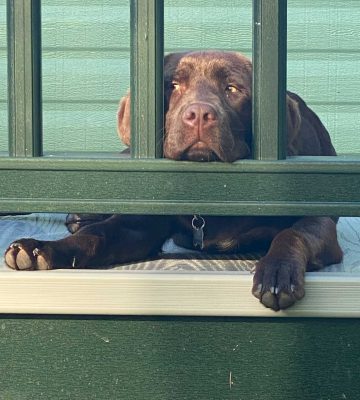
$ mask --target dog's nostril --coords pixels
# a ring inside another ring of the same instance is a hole
[[[184,114],[184,119],[189,121],[193,121],[197,119],[198,117],[198,113],[195,111],[191,110],[187,110]]]
[[[204,112],[203,119],[205,121],[215,121],[217,119],[215,114],[212,112],[206,112],[205,114]]]

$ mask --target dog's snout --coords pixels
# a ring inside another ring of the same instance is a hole
[[[211,105],[204,103],[193,103],[186,108],[183,114],[182,118],[184,123],[189,126],[193,128],[198,127],[205,127],[217,121],[217,114],[215,110]]]

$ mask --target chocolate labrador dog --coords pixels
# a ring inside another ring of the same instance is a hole
[[[255,217],[177,216],[140,216],[128,215],[98,216],[89,220],[84,216],[69,215],[68,223],[73,235],[57,241],[41,241],[33,239],[20,239],[10,245],[5,254],[6,263],[11,268],[18,270],[38,270],[60,268],[87,268],[135,261],[156,256],[167,238],[173,237],[177,244],[209,252],[239,253],[264,248],[267,252],[257,263],[253,281],[253,294],[266,306],[274,310],[285,309],[304,296],[304,271],[316,270],[328,264],[341,262],[342,252],[337,241],[336,220],[325,217]],[[252,129],[251,124],[252,102],[252,64],[246,57],[236,52],[207,51],[203,52],[174,53],[166,56],[164,69],[165,93],[165,113],[164,156],[172,160],[209,161],[233,162],[237,159],[251,158]],[[315,113],[295,93],[287,92],[287,155],[336,155],[327,131]],[[118,116],[118,131],[123,141],[130,145],[130,93],[121,101]]]

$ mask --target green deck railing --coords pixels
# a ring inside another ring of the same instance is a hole
[[[254,160],[242,160],[233,164],[177,162],[160,159],[162,153],[163,101],[162,69],[163,59],[163,2],[156,0],[131,0],[132,61],[132,128],[133,132],[132,159],[102,157],[90,154],[88,159],[52,157],[41,156],[41,51],[40,0],[8,0],[9,76],[9,132],[10,142],[9,157],[0,158],[0,212],[34,211],[179,214],[183,213],[265,215],[360,215],[360,157],[303,157],[285,158],[284,139],[286,63],[286,0],[254,0],[254,108],[253,112],[254,130]]]
[[[167,399],[302,399],[356,399],[360,391],[359,370],[359,328],[357,292],[359,281],[357,277],[327,275],[321,282],[307,276],[307,294],[300,307],[284,312],[283,316],[328,316],[356,318],[232,318],[155,316],[160,315],[249,315],[252,299],[262,316],[280,315],[264,309],[250,294],[251,276],[236,273],[186,274],[142,274],[75,270],[68,272],[3,272],[0,305],[1,317],[2,360],[1,399]],[[284,153],[284,124],[286,68],[286,0],[254,0],[254,160],[242,160],[233,164],[177,162],[161,159],[162,127],[162,0],[132,0],[132,53],[133,159],[103,157],[89,153],[87,158],[42,157],[41,122],[41,86],[40,0],[8,0],[9,78],[9,155],[0,158],[0,211],[170,213],[301,215],[360,215],[360,157],[296,157],[286,159]],[[13,313],[45,314],[21,316]],[[80,314],[100,314],[88,317]]]

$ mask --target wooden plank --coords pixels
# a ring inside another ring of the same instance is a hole
[[[253,41],[253,122],[253,155],[255,159],[264,160],[271,160],[282,159],[286,157],[285,137],[286,117],[286,14],[287,0],[254,0]]]
[[[2,357],[0,385],[0,395],[5,399],[27,398],[36,399],[113,399],[142,400],[195,399],[284,399],[290,397],[295,400],[332,399],[356,399],[360,390],[359,375],[359,344],[360,320],[307,319],[283,320],[248,318],[182,318],[164,317],[160,318],[120,317],[115,318],[95,317],[91,318],[39,317],[26,318],[20,317],[4,317],[0,320]]]
[[[9,271],[3,264],[0,273],[2,288],[0,295],[0,313],[27,314],[98,315],[152,315],[201,316],[225,316],[287,318],[360,318],[360,273],[342,273],[318,272],[307,273],[305,277],[305,286],[306,296],[289,309],[277,312],[263,307],[251,292],[253,276],[250,272],[232,271],[172,271],[126,270],[128,263],[123,271],[119,265],[114,269],[67,270],[43,271]],[[192,261],[179,259],[178,263],[191,265]]]
[[[54,53],[44,52],[43,80],[44,94],[43,98],[45,103],[69,103],[107,103],[112,102],[117,105],[121,97],[125,95],[130,86],[130,69],[129,60],[130,52],[125,53],[114,51],[104,52],[95,56],[93,51],[76,51],[70,52],[59,51]],[[79,76],[81,70],[81,79]]]
[[[116,113],[118,102],[106,104],[102,103],[98,104],[77,103],[49,104],[45,103],[43,108],[44,144],[44,154],[67,151],[76,152],[97,151],[106,151],[119,152],[126,148],[122,144],[116,132]]]
[[[40,156],[42,151],[41,86],[41,34],[40,11],[40,0],[8,0],[7,5],[8,16],[7,20],[8,34],[8,65],[9,131],[9,151],[12,156]]]
[[[51,211],[159,214],[181,214],[268,215],[360,215],[358,186],[360,186],[360,164],[358,158],[341,160],[329,157],[322,160],[318,158],[311,158],[288,161],[268,162],[244,161],[233,164],[212,163],[206,164],[167,161],[103,160],[36,159],[32,160],[20,159],[0,159],[0,185],[2,189],[2,199],[0,203],[0,209],[4,211]]]
[[[293,0],[289,0],[289,33],[291,40],[288,47],[302,49],[325,49],[331,52],[338,51],[351,51],[359,48],[355,45],[356,37],[353,32],[357,32],[356,21],[360,16],[360,9],[356,0],[347,1],[345,0],[331,1],[325,0],[313,1],[309,0],[305,1]]]
[[[78,3],[73,1],[63,0],[59,1],[43,0],[42,5],[43,29],[44,49],[47,50],[56,48],[70,51],[78,49],[89,49],[95,50],[130,48],[130,32],[129,28],[130,6],[130,0],[106,1],[94,1],[83,3]]]
[[[358,133],[359,129],[358,123],[360,112],[360,105],[351,103],[349,104],[340,104],[328,105],[314,104],[312,107],[318,114],[330,133],[334,146],[338,154],[347,153],[351,152],[360,154],[360,142]]]
[[[132,0],[131,5],[131,77],[131,153],[134,158],[158,158],[162,156],[163,130],[164,125],[163,118],[164,101],[163,78],[163,28],[164,22],[163,9],[164,5],[162,0]]]
[[[290,53],[288,56],[288,86],[289,90],[296,91],[310,104],[314,103],[335,104],[342,104],[354,103],[359,105],[359,99],[356,94],[360,89],[360,53],[352,53],[336,54],[329,52],[323,52],[318,54]]]

